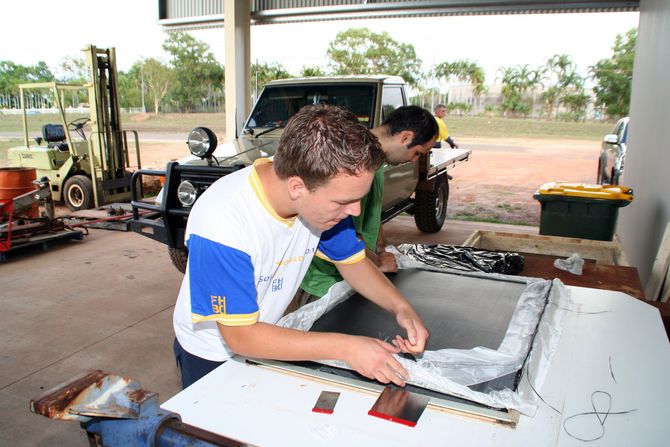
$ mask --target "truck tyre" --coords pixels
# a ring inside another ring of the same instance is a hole
[[[433,191],[427,191],[417,190],[415,197],[415,210],[414,217],[417,228],[422,232],[433,233],[440,231],[446,218],[447,206],[449,191],[448,181],[445,174],[436,178]]]
[[[91,179],[83,175],[75,175],[66,180],[63,190],[63,199],[67,207],[72,211],[76,211],[88,209],[93,206],[93,189]]]
[[[188,256],[188,249],[180,249],[168,247],[169,256],[173,264],[181,273],[185,273],[186,269],[187,262]]]
[[[604,184],[603,167],[602,157],[600,157],[598,161],[597,176],[596,183],[599,184]]]

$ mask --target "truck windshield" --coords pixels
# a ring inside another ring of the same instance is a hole
[[[283,127],[292,116],[303,106],[313,104],[329,104],[347,108],[362,122],[371,127],[373,121],[375,90],[375,85],[351,83],[353,84],[306,84],[291,86],[269,86],[264,89],[253,110],[245,126],[250,129]]]

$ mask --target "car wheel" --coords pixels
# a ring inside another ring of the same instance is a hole
[[[604,180],[603,175],[603,171],[602,158],[599,158],[598,162],[597,175],[596,183],[599,184],[604,184],[603,182]]]
[[[417,228],[422,232],[433,233],[440,231],[446,218],[449,189],[448,181],[445,174],[436,178],[433,191],[427,191],[417,190],[415,198],[415,210],[414,217]]]
[[[187,264],[188,254],[188,249],[180,249],[168,247],[169,256],[173,264],[181,273],[185,273]]]
[[[76,211],[88,209],[93,206],[93,188],[91,179],[83,175],[75,175],[66,180],[63,190],[63,199],[67,207],[72,211]]]

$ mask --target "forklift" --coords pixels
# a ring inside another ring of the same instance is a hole
[[[127,202],[131,200],[130,183],[131,176],[128,147],[129,133],[134,141],[137,169],[141,168],[138,136],[137,131],[122,131],[118,96],[115,48],[103,49],[90,45],[84,48],[90,79],[88,83],[78,84],[50,82],[19,84],[21,105],[23,116],[24,146],[10,148],[8,154],[10,167],[22,167],[35,168],[37,178],[47,177],[51,186],[53,201],[62,201],[73,212],[116,202]],[[50,100],[59,110],[60,123],[42,125],[42,136],[34,139],[36,144],[31,145],[28,134],[28,113],[25,102],[26,93],[37,91],[49,96]],[[83,91],[87,96],[91,116],[68,121],[65,101],[66,93],[78,94]],[[90,130],[87,137],[85,132],[87,126]]]

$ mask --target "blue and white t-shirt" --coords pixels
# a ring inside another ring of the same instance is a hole
[[[257,322],[276,323],[282,316],[298,288],[315,253],[335,263],[356,263],[365,257],[364,244],[356,235],[351,218],[342,221],[328,234],[333,236],[320,242],[320,233],[306,225],[300,217],[285,219],[278,215],[268,202],[255,167],[272,161],[262,158],[252,166],[219,179],[199,198],[190,213],[185,238],[189,253],[187,267],[175,308],[173,321],[176,336],[183,348],[191,354],[211,361],[224,361],[233,355],[224,342],[217,328],[217,322],[226,325],[250,325]]]

